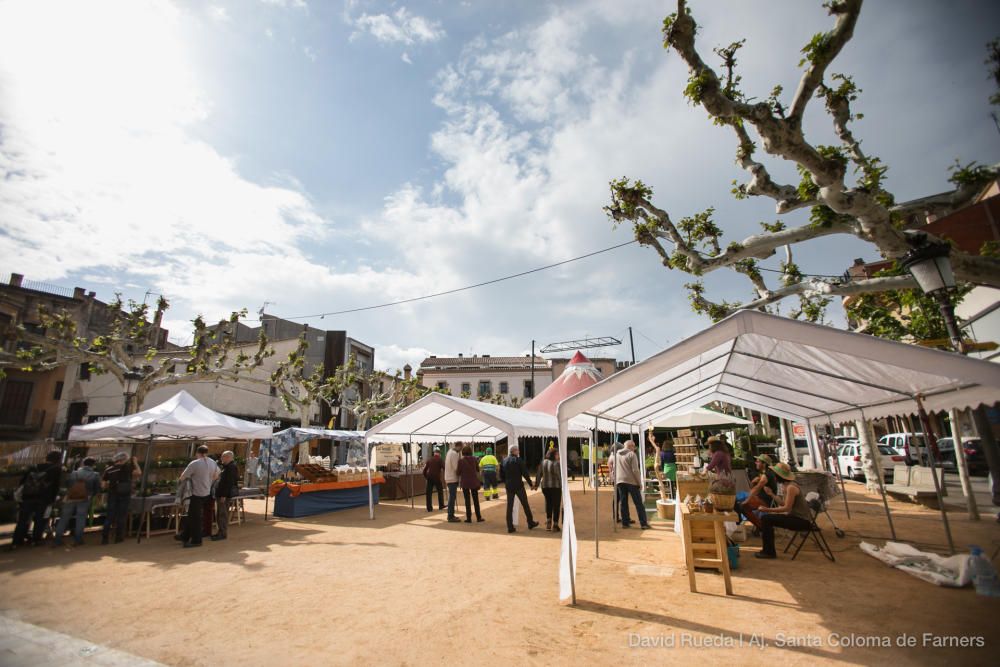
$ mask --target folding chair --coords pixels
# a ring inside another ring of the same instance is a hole
[[[810,509],[811,515],[809,528],[795,532],[782,553],[786,553],[798,540],[798,544],[792,556],[791,561],[795,559],[809,537],[811,537],[813,541],[824,556],[832,562],[835,562],[835,558],[821,530],[816,523],[816,519],[822,508],[822,501],[817,497],[810,497],[806,502]]]

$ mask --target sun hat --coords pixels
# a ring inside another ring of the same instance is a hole
[[[755,460],[759,461],[770,467],[774,464],[774,460],[770,455],[766,454],[760,454],[755,457]]]
[[[788,464],[784,462],[780,462],[769,467],[778,476],[787,481],[794,481],[796,473],[792,472]]]

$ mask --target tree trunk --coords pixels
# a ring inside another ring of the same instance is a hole
[[[994,505],[1000,505],[1000,453],[989,422],[985,406],[981,405],[972,411],[975,425],[988,466],[992,483],[991,492]]]
[[[980,518],[970,479],[961,435],[960,414],[957,409],[951,409],[950,414],[952,434],[956,468],[958,472],[963,492],[966,497],[968,514],[970,519],[979,520]],[[942,469],[942,480],[944,475]]]
[[[798,468],[798,462],[795,454],[794,441],[792,437],[793,432],[789,421],[785,419],[781,419],[779,423],[781,434],[781,451],[780,458],[791,466],[790,467],[794,470]]]
[[[884,478],[879,476],[882,474],[878,459],[875,453],[877,451],[872,430],[866,421],[859,420],[855,423],[861,444],[860,453],[862,460],[862,466],[865,476],[867,492],[878,492],[880,487],[879,480]]]
[[[298,464],[306,464],[310,463],[310,441],[306,441],[299,444],[299,449]],[[310,405],[304,404],[299,406],[300,416],[300,426],[305,428],[309,426],[309,415]]]

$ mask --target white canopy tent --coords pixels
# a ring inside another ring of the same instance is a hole
[[[711,327],[561,402],[558,409],[565,511],[560,574],[560,599],[575,598],[576,533],[566,477],[565,456],[569,424],[581,415],[612,420],[641,430],[660,420],[716,400],[741,405],[806,424],[811,435],[813,425],[830,421],[862,420],[917,411],[918,396],[928,410],[974,407],[1000,401],[1000,365],[955,354],[914,346],[753,311],[740,311]]]
[[[269,438],[272,434],[272,427],[240,419],[216,412],[202,405],[186,391],[181,390],[177,394],[160,404],[141,412],[84,425],[71,427],[68,437],[69,441],[120,439],[225,439],[248,440]]]
[[[696,409],[683,414],[677,414],[657,420],[651,424],[655,427],[673,429],[696,428],[719,426],[752,426],[753,422],[742,418],[703,408]]]
[[[437,393],[430,393],[367,431],[365,435],[370,468],[371,451],[374,444],[386,442],[412,443],[437,442],[485,442],[494,443],[505,438],[511,446],[516,444],[521,436],[555,437],[560,433],[555,416],[543,413],[534,412]],[[564,432],[566,437],[590,438],[590,431],[575,420],[565,426]],[[369,487],[370,515],[374,519],[373,497]],[[565,448],[561,454],[565,458]]]

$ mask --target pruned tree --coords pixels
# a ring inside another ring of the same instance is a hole
[[[236,328],[246,311],[233,312],[230,316],[209,327],[200,315],[192,321],[194,330],[192,345],[174,352],[158,349],[160,326],[169,304],[161,295],[150,322],[149,305],[131,300],[126,303],[117,295],[109,304],[94,304],[105,311],[100,318],[106,322],[99,332],[81,336],[75,314],[63,309],[55,313],[40,305],[38,311],[38,325],[31,330],[19,323],[9,335],[18,343],[14,352],[0,352],[0,368],[18,368],[25,371],[44,371],[71,364],[86,364],[92,373],[113,375],[124,387],[135,383],[124,410],[126,415],[137,411],[150,391],[163,386],[214,379],[236,381],[246,376],[274,353],[262,332],[256,350],[249,354],[240,349],[235,352]]]
[[[744,302],[712,301],[700,279],[686,285],[694,311],[718,320],[741,308],[767,308],[791,296],[800,299],[791,316],[820,321],[831,297],[916,288],[915,280],[903,273],[851,280],[806,275],[793,260],[794,245],[832,235],[851,235],[872,244],[885,259],[900,259],[912,248],[912,232],[925,224],[928,215],[944,215],[968,204],[986,183],[1000,174],[1000,166],[955,165],[951,172],[952,191],[901,203],[885,188],[886,164],[863,148],[851,125],[863,116],[852,108],[861,91],[851,76],[827,71],[851,38],[862,7],[862,0],[834,0],[825,4],[834,19],[832,30],[814,35],[802,50],[802,76],[790,101],[778,85],[763,100],[745,94],[737,67],[743,39],[713,50],[721,61],[719,70],[706,63],[696,44],[697,25],[685,0],[677,0],[677,10],[663,22],[664,47],[673,50],[688,66],[690,75],[684,94],[692,104],[701,105],[715,124],[731,128],[736,142],[736,162],[748,175],[743,183],[734,182],[732,193],[739,200],[760,196],[773,200],[778,216],[809,209],[809,223],[789,227],[782,221],[760,223],[764,232],[728,244],[723,241],[723,229],[715,220],[713,208],[675,220],[668,211],[653,204],[653,189],[641,180],[619,179],[610,182],[611,204],[604,209],[615,224],[630,223],[637,241],[656,250],[664,266],[700,276],[725,267],[744,275],[752,285],[752,297]],[[951,260],[957,279],[967,283],[1000,287],[1000,259],[988,253],[979,255],[952,249]],[[812,144],[803,132],[803,120],[813,98],[821,101],[838,141],[836,145]],[[774,180],[759,151],[795,166],[800,176],[799,183],[781,183]],[[777,284],[765,279],[757,262],[783,252]]]

